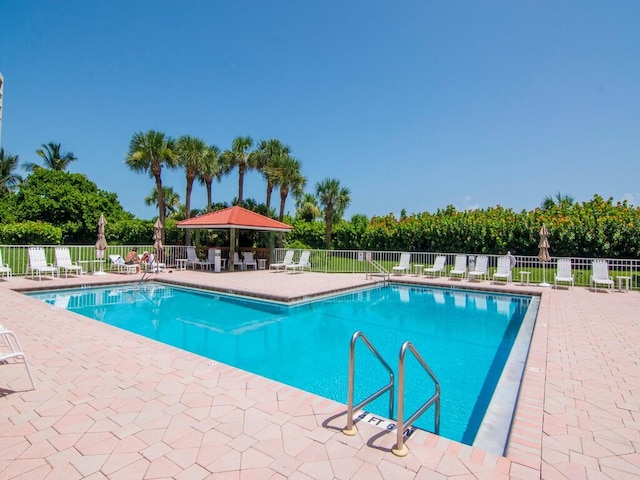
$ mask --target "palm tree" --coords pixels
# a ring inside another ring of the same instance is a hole
[[[253,139],[249,136],[239,136],[233,140],[231,150],[227,150],[223,153],[223,157],[226,162],[233,167],[238,166],[238,204],[243,205],[243,184],[245,171],[252,168],[252,160],[253,152],[249,152],[253,145]]]
[[[542,210],[547,210],[551,209],[555,207],[569,206],[574,203],[574,198],[569,195],[564,195],[559,192],[554,196],[549,195],[544,198],[541,204]]]
[[[214,145],[209,146],[207,154],[201,170],[197,177],[200,183],[205,185],[207,193],[207,205],[206,210],[211,212],[212,206],[212,185],[214,178],[219,182],[223,176],[229,173],[232,167],[223,159],[219,148]]]
[[[322,215],[322,211],[319,207],[317,198],[314,194],[304,193],[297,197],[296,206],[297,208],[296,213],[296,217],[301,219],[306,222],[311,222]]]
[[[269,167],[278,159],[290,155],[291,151],[290,147],[281,143],[278,139],[273,138],[269,140],[261,140],[258,145],[257,151],[253,158],[253,167],[262,173],[267,183],[266,192],[266,206],[268,211],[270,208],[272,191],[274,186],[270,175],[269,174]]]
[[[175,149],[177,164],[185,169],[186,177],[185,217],[190,219],[191,207],[191,197],[194,180],[202,171],[206,158],[209,153],[206,143],[201,139],[187,135],[179,137],[175,144]],[[187,229],[185,235],[185,244],[190,245],[191,230]]]
[[[350,193],[349,189],[345,187],[341,187],[339,180],[334,178],[328,178],[316,184],[316,195],[320,203],[324,208],[325,232],[325,238],[326,248],[330,250],[332,228],[334,223],[340,220],[346,209],[350,203]]]
[[[280,207],[278,219],[282,221],[284,217],[284,213],[286,200],[291,191],[297,196],[301,195],[306,184],[306,178],[301,173],[301,165],[299,161],[288,155],[276,157],[268,169],[268,176],[271,180],[274,186],[278,186],[280,193]]]
[[[0,195],[6,195],[15,189],[23,180],[21,176],[15,173],[16,168],[17,169],[19,160],[18,155],[13,155],[6,153],[3,148],[0,148]]]
[[[170,215],[173,215],[177,213],[180,207],[180,198],[178,194],[174,191],[172,187],[163,187],[163,196],[165,204],[165,218]],[[154,205],[158,208],[158,200],[157,189],[154,187],[150,195],[145,197],[144,201],[145,205],[149,206]]]
[[[163,193],[164,191],[162,183],[162,167],[174,168],[176,164],[175,157],[173,150],[173,141],[163,133],[151,130],[145,133],[139,132],[134,134],[130,142],[129,151],[126,159],[126,163],[132,170],[140,172],[148,172],[150,176],[155,179],[158,202],[159,218],[161,223],[165,225],[165,202]],[[165,231],[163,228],[162,233],[164,242]]]
[[[43,144],[41,149],[36,150],[36,154],[43,159],[44,166],[41,166],[34,163],[28,163],[23,166],[26,171],[32,171],[38,168],[45,168],[58,171],[66,171],[70,163],[77,160],[77,159],[72,152],[61,153],[61,144],[59,143],[50,142],[47,144]]]

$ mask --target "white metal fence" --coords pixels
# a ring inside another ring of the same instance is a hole
[[[373,260],[391,273],[393,266],[398,265],[402,251],[321,250],[310,250],[311,271],[331,273],[374,273],[375,269],[367,259]],[[544,264],[534,256],[524,256],[514,255],[516,262],[513,272],[513,281],[520,281],[520,272],[530,272],[522,278],[528,277],[531,283],[549,282],[553,283],[558,257],[552,257],[550,261]],[[614,280],[618,277],[628,277],[630,288],[640,288],[640,259],[625,259],[607,258],[609,273]],[[4,263],[12,269],[14,275],[24,275],[28,269],[28,245],[2,245],[0,249]],[[420,274],[422,268],[433,265],[436,255],[443,255],[447,257],[445,276],[452,267],[457,253],[431,252],[411,252],[411,275]],[[72,260],[81,264],[85,270],[98,269],[95,246],[68,246]],[[570,257],[572,265],[572,274],[576,285],[589,285],[592,258]],[[103,269],[108,270],[110,266],[109,255],[121,255],[123,258],[132,247],[137,247],[139,254],[145,251],[153,252],[152,244],[146,245],[125,245],[109,246],[105,254]],[[164,260],[168,267],[175,267],[176,259],[187,258],[185,246],[169,246],[163,248]],[[287,248],[275,248],[271,256],[271,262],[282,262]],[[48,263],[55,264],[55,245],[43,246]],[[489,262],[489,279],[497,267],[497,259],[502,255],[487,255]],[[469,267],[473,268],[477,254],[468,254]],[[294,261],[298,260],[303,249],[294,249]],[[200,254],[206,256],[205,248]]]
[[[365,251],[347,250],[311,250],[310,262],[312,271],[332,273],[375,273],[375,268],[366,260],[370,259],[384,267],[387,271],[392,272],[393,266],[398,265],[402,252]],[[525,256],[513,255],[516,263],[512,271],[514,282],[518,282],[522,279],[531,283],[540,283],[544,281],[553,284],[558,257],[552,257],[550,261],[543,264],[536,256]],[[618,277],[628,277],[630,288],[640,288],[640,259],[623,259],[607,258],[609,273],[614,280]],[[446,263],[445,276],[453,266],[456,255],[462,253],[428,252],[411,252],[411,275],[421,275],[422,269],[434,265],[436,256],[443,255],[447,258]],[[589,286],[593,258],[575,257],[570,257],[572,266],[572,274],[576,285]],[[489,268],[488,276],[490,279],[497,266],[497,259],[504,255],[487,255]],[[274,261],[282,261],[287,248],[276,248],[274,252]],[[472,270],[478,254],[468,254],[468,268]],[[295,249],[294,262],[298,259],[302,249]],[[529,272],[522,275],[519,272]]]
[[[27,271],[27,266],[29,262],[28,248],[35,245],[2,245],[0,248],[3,263],[11,268],[13,275],[25,275]],[[96,250],[94,246],[87,246],[63,245],[69,249],[72,262],[77,263],[82,266],[84,271],[88,271],[95,270],[100,268],[100,262],[96,255]],[[125,245],[109,246],[102,260],[102,268],[106,270],[110,269],[110,263],[109,255],[119,255],[124,258],[133,247],[137,247],[139,256],[145,251],[153,252],[153,247],[150,243],[149,245]],[[164,246],[162,254],[168,266],[175,266],[175,260],[179,258],[186,258],[186,246]],[[60,245],[47,245],[42,247],[45,251],[46,259],[49,264],[55,265],[55,248]]]

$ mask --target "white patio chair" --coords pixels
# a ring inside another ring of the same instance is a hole
[[[244,262],[240,259],[239,254],[238,252],[234,252],[233,259],[233,263],[234,269],[240,270],[244,270],[245,264],[244,266]]]
[[[511,259],[510,256],[503,256],[498,258],[497,270],[493,273],[493,280],[495,283],[497,279],[504,279],[507,283],[511,283],[512,281]]]
[[[214,262],[210,262],[207,260],[200,260],[197,256],[196,251],[194,246],[188,246],[186,251],[187,255],[186,265],[188,268],[189,264],[195,271],[195,266],[199,266],[201,270],[205,268],[210,269]]]
[[[423,273],[425,276],[428,275],[435,277],[436,274],[440,275],[444,274],[445,270],[446,262],[446,255],[438,255],[435,259],[433,267],[428,267],[423,270]]]
[[[609,271],[608,262],[605,260],[592,260],[592,274],[590,278],[590,284],[591,288],[597,290],[598,285],[603,285],[612,290],[614,283],[613,278],[609,275]]]
[[[488,278],[488,256],[484,255],[477,256],[475,265],[473,270],[468,273],[469,280],[476,280],[482,277]]]
[[[55,278],[58,271],[58,269],[47,263],[45,252],[43,248],[39,247],[30,247],[28,249],[29,263],[27,267],[27,273],[31,272],[31,279],[37,274],[39,282],[41,279],[41,274],[48,274]]]
[[[29,366],[27,359],[17,338],[14,332],[7,330],[0,324],[0,338],[2,341],[0,344],[0,366],[10,364],[8,361],[13,359],[20,360],[24,363],[33,390],[35,390],[35,385]]]
[[[293,262],[294,250],[287,250],[284,257],[283,261],[270,264],[269,269],[273,269],[277,271],[276,272],[280,270],[280,269],[285,270],[286,266],[292,264]]]
[[[243,257],[243,266],[244,270],[248,270],[248,266],[252,266],[254,270],[257,270],[257,263],[253,256],[252,252],[246,251],[248,252],[244,252]]]
[[[285,270],[291,270],[291,273],[295,273],[297,270],[302,271],[306,268],[310,270],[311,269],[311,265],[309,261],[310,251],[306,250],[302,252],[298,263],[293,263],[285,267]]]
[[[70,271],[81,276],[83,275],[83,271],[81,266],[71,260],[70,253],[69,249],[65,247],[55,247],[55,256],[56,260],[55,265],[58,270],[58,276],[59,278],[63,269],[65,273],[65,279],[68,275]]]
[[[164,271],[166,268],[166,264],[161,262],[157,261],[155,254],[151,253],[148,258],[149,258],[147,269],[149,271],[157,273]]]
[[[557,260],[557,271],[554,277],[554,287],[557,288],[559,283],[567,283],[574,287],[574,279],[572,274],[572,270],[571,259],[561,259],[563,258]]]
[[[124,272],[127,274],[134,274],[138,272],[138,265],[134,264],[126,264],[123,258],[119,255],[108,255],[111,262],[110,271],[114,271],[118,273]]]
[[[394,273],[410,273],[410,264],[411,254],[407,252],[402,252],[399,263],[392,268]]]
[[[456,255],[455,261],[453,269],[449,273],[450,279],[457,278],[457,277],[464,278],[467,276],[467,255]]]
[[[12,277],[12,269],[10,268],[8,264],[3,263],[2,251],[0,249],[0,277],[5,277],[5,276],[9,279],[13,278]]]

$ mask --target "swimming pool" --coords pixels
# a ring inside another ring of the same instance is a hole
[[[351,336],[357,330],[363,331],[391,366],[396,370],[399,348],[406,339],[412,342],[440,379],[442,391],[441,435],[469,444],[473,443],[530,302],[530,297],[480,293],[470,291],[399,285],[362,290],[317,301],[291,306],[154,283],[139,286],[133,285],[37,293],[30,295],[54,305],[207,357],[343,403],[347,396],[348,347]],[[387,375],[366,349],[358,349],[356,364],[356,402],[386,384]],[[406,412],[411,413],[432,393],[433,387],[416,363],[408,360],[406,369],[407,387]],[[387,398],[382,398],[367,407],[368,411],[387,417]],[[432,431],[433,414],[431,409],[415,424],[419,427]]]

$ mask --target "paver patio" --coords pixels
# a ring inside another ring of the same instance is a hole
[[[640,479],[640,309],[639,293],[593,292],[583,288],[554,290],[512,285],[508,290],[541,293],[541,303],[506,456],[500,456],[420,431],[408,439],[409,456],[400,459],[389,452],[396,437],[361,422],[356,437],[343,436],[345,406],[217,362],[121,330],[48,305],[15,292],[12,288],[43,288],[134,280],[139,276],[111,275],[40,281],[21,278],[0,282],[0,323],[17,334],[29,359],[37,388],[32,392],[22,364],[0,365],[0,479],[90,478],[263,479],[520,479]],[[264,298],[302,298],[335,289],[342,290],[369,283],[363,275],[289,274],[262,271],[227,274],[176,272],[161,274],[159,279],[182,284],[205,285],[225,291],[249,291]],[[467,282],[423,279],[406,275],[395,280],[463,287]],[[501,288],[484,281],[482,287]]]

